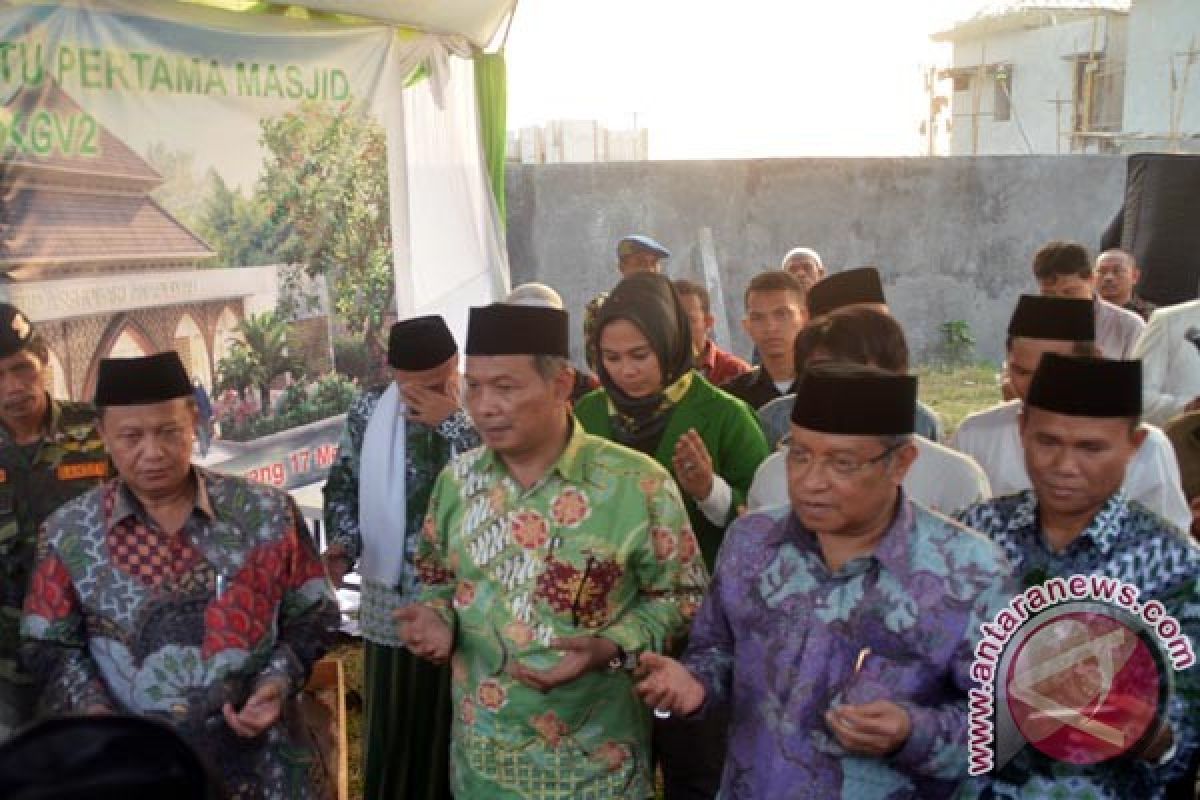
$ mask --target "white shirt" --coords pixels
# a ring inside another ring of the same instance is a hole
[[[919,436],[914,436],[912,440],[918,450],[918,456],[902,484],[909,498],[928,508],[950,515],[991,497],[987,476],[977,463],[966,456]],[[763,508],[789,504],[786,469],[786,450],[779,450],[767,458],[757,470],[747,497],[748,510],[753,511]]]
[[[1095,298],[1095,343],[1105,358],[1114,359],[1132,359],[1136,343],[1145,327],[1145,323],[1139,315],[1126,309],[1121,308],[1097,296]]]
[[[1134,349],[1133,357],[1142,359],[1143,379],[1143,421],[1163,427],[1169,420],[1183,412],[1185,406],[1200,395],[1200,343],[1200,304],[1200,299],[1155,310]]]
[[[1018,419],[1022,401],[1013,400],[971,415],[964,420],[954,437],[953,446],[973,458],[985,470],[995,496],[1003,496],[1031,488],[1019,432]],[[1123,489],[1129,497],[1186,531],[1191,525],[1191,513],[1182,490],[1182,482],[1173,447],[1160,429],[1151,425],[1142,425],[1148,435],[1127,468]]]

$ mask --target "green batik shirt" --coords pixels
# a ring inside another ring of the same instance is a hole
[[[96,412],[91,405],[50,399],[48,424],[42,441],[34,446],[17,445],[7,430],[0,424],[0,681],[23,685],[32,683],[32,678],[17,665],[20,616],[34,562],[39,529],[43,521],[63,504],[103,481],[111,473],[110,463],[96,428]]]
[[[438,477],[416,557],[424,601],[437,609],[456,632],[452,669],[453,718],[450,785],[457,800],[624,800],[653,794],[649,716],[627,672],[594,671],[544,694],[511,679],[506,668],[517,662],[538,670],[557,665],[562,655],[548,646],[554,638],[587,635],[607,637],[629,653],[664,650],[669,639],[682,635],[707,584],[707,574],[676,485],[662,467],[646,456],[587,433],[577,422],[561,457],[531,489],[523,489],[492,450],[480,447],[452,462]]]

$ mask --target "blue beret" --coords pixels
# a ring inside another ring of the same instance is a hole
[[[623,238],[618,242],[617,253],[619,258],[641,251],[649,252],[663,258],[668,258],[672,255],[667,248],[649,236],[635,234]]]

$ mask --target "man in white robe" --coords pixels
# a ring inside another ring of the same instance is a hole
[[[1095,317],[1090,300],[1056,297],[1024,295],[1019,300],[1008,329],[1007,357],[1009,377],[1018,398],[968,416],[957,431],[951,446],[974,459],[986,473],[995,496],[1004,496],[1031,488],[1018,427],[1018,415],[1033,375],[1044,354],[1075,355],[1095,355]],[[1184,530],[1190,527],[1191,513],[1182,491],[1180,475],[1172,447],[1161,430],[1153,425],[1144,425],[1147,434],[1127,470],[1123,487],[1127,495]]]
[[[1143,360],[1143,422],[1164,426],[1172,419],[1186,412],[1200,410],[1200,299],[1177,305],[1158,309],[1151,314],[1150,321],[1135,345],[1133,357]]]
[[[411,656],[400,636],[392,613],[415,601],[420,586],[413,558],[434,481],[450,459],[480,444],[478,435],[460,403],[457,345],[441,316],[427,316],[398,321],[389,332],[388,361],[393,380],[365,391],[351,405],[337,456],[324,489],[326,524],[333,542],[323,556],[331,577],[337,586],[352,567],[361,575],[360,626],[364,640],[364,796],[377,800],[446,800],[450,797],[448,773],[450,713],[449,672]]]

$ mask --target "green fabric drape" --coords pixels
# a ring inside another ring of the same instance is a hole
[[[475,85],[480,132],[487,170],[496,204],[501,225],[506,222],[505,172],[506,150],[506,110],[507,106],[506,65],[503,51],[493,53],[477,53],[474,60],[475,68]]]
[[[417,658],[403,648],[387,647],[366,641],[364,657],[365,716],[362,740],[364,755],[364,800],[452,800],[449,785],[449,762],[452,719],[450,677],[450,668],[436,666]]]

